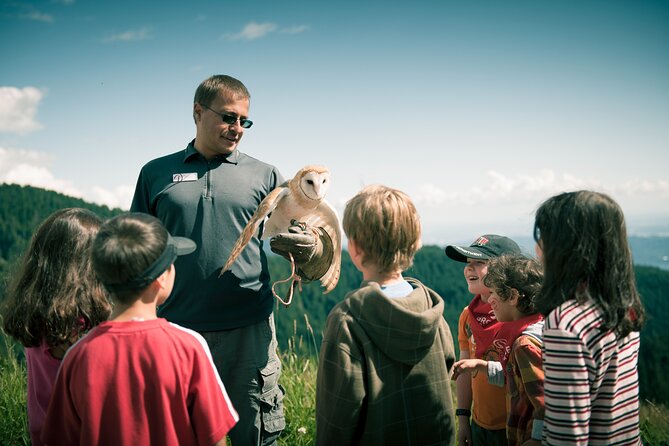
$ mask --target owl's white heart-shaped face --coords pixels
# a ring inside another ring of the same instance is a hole
[[[329,187],[330,178],[330,174],[327,170],[323,172],[309,171],[300,179],[299,184],[301,190],[305,195],[308,198],[312,200],[322,200],[325,196]]]

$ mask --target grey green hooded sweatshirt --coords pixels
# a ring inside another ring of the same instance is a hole
[[[439,295],[416,280],[406,278],[415,289],[409,296],[392,299],[384,295],[376,282],[363,282],[362,287],[349,293],[343,301],[334,307],[328,317],[321,348],[317,381],[316,413],[317,417],[316,445],[448,445],[454,443],[455,424],[451,391],[450,372],[455,359],[453,339],[449,328],[443,317],[444,303]]]

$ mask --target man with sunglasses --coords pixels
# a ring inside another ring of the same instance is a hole
[[[229,435],[234,445],[272,445],[285,426],[282,400],[285,393],[278,383],[281,367],[276,349],[277,345],[273,315],[273,300],[267,263],[260,239],[254,237],[230,270],[218,276],[236,240],[264,197],[284,181],[277,168],[240,152],[237,147],[244,134],[253,124],[249,118],[250,94],[244,85],[236,79],[225,75],[214,75],[202,82],[196,90],[193,107],[196,135],[184,150],[149,161],[141,170],[130,210],[152,214],[160,219],[172,235],[191,238],[199,246],[194,254],[175,263],[177,274],[172,296],[159,308],[159,315],[173,322],[200,332],[208,342],[214,361],[240,419]],[[281,253],[292,252],[309,257],[320,244],[320,240],[305,240],[305,234],[281,234]]]

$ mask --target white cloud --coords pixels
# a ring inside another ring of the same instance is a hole
[[[415,197],[416,201],[426,205],[430,207],[436,207],[440,205],[446,201],[450,200],[452,195],[448,193],[442,189],[434,185],[430,184],[424,184],[419,187],[419,191]]]
[[[113,34],[108,36],[103,39],[103,43],[124,42],[137,41],[141,40],[145,40],[153,38],[151,29],[146,26],[136,30],[129,30],[121,33]]]
[[[633,179],[622,184],[616,191],[627,196],[634,196],[650,194],[658,195],[662,197],[666,197],[669,196],[669,181],[660,180],[656,181]]]
[[[27,2],[3,2],[3,14],[12,17],[16,17],[20,19],[48,23],[54,23],[54,17],[50,14],[44,13],[40,11],[35,7]]]
[[[40,12],[36,10],[34,10],[20,15],[21,18],[29,20],[45,22],[46,23],[53,23],[54,19],[52,15]]]
[[[43,91],[37,88],[33,87],[18,88],[17,87],[0,87],[0,132],[10,133],[25,134],[43,128],[35,119],[39,104],[44,95]]]
[[[229,40],[253,40],[264,37],[268,34],[273,32],[277,30],[277,25],[273,23],[261,23],[249,22],[238,34],[227,34],[223,36]]]
[[[122,186],[118,186],[111,190],[105,189],[95,185],[87,196],[87,201],[106,205],[111,208],[120,208],[124,210],[129,210],[134,192],[134,185],[126,185]]]
[[[72,196],[82,198],[81,192],[75,188],[70,181],[57,179],[48,168],[52,160],[47,156],[37,152],[0,148],[0,182],[27,185],[53,190]]]
[[[280,30],[281,33],[290,34],[298,34],[306,31],[310,29],[310,25],[296,25],[296,26],[284,28]]]
[[[254,40],[262,38],[273,32],[277,32],[285,34],[300,34],[311,28],[307,25],[298,25],[279,29],[278,25],[270,22],[262,23],[250,22],[239,32],[235,34],[225,34],[223,37],[228,40]]]
[[[669,198],[669,182],[662,180],[630,180],[614,185],[604,185],[599,180],[578,178],[570,174],[557,175],[553,170],[543,169],[532,175],[521,174],[510,176],[492,170],[487,172],[486,177],[461,190],[450,192],[430,183],[422,184],[418,189],[417,193],[413,194],[416,202],[427,207],[438,207],[452,202],[463,203],[474,206],[493,203],[526,203],[530,201],[539,202],[551,196],[561,192],[585,189],[590,189],[628,198],[648,198],[651,194],[653,199],[664,199]]]
[[[0,147],[0,183],[27,185],[55,191],[74,197],[83,199],[89,202],[106,205],[112,208],[117,207],[128,210],[132,197],[134,187],[129,185],[117,187],[111,191],[95,185],[84,193],[71,181],[58,178],[50,169],[52,158],[41,152],[6,148]]]
[[[546,199],[558,193],[586,189],[606,193],[619,203],[625,215],[630,233],[646,233],[650,227],[653,234],[667,230],[666,217],[669,213],[669,180],[620,179],[619,184],[604,183],[596,179],[584,179],[565,173],[559,174],[547,168],[531,174],[506,175],[496,171],[489,171],[475,182],[455,189],[447,189],[431,183],[422,184],[414,190],[407,188],[406,192],[414,199],[424,226],[424,243],[443,245],[458,240],[465,241],[476,234],[493,232],[505,234],[530,236],[536,208]]]

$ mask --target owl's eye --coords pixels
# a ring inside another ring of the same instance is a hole
[[[315,184],[314,183],[313,180],[307,180],[307,183],[311,185]]]

